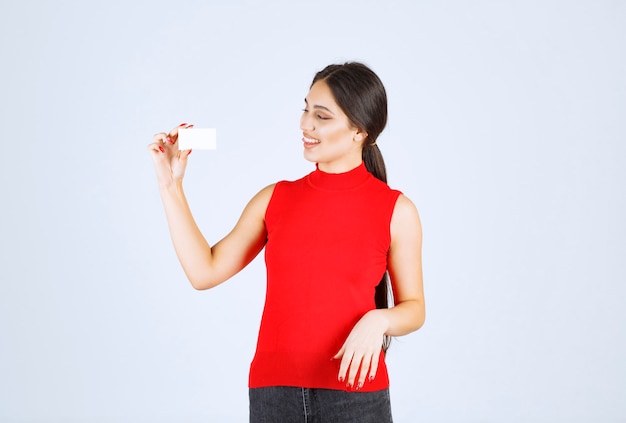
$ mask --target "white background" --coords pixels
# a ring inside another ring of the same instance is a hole
[[[218,129],[218,151],[192,153],[185,186],[194,214],[210,243],[217,241],[231,229],[247,201],[265,185],[281,179],[296,179],[313,169],[301,154],[299,115],[313,74],[329,63],[357,60],[370,64],[387,86],[390,106],[389,126],[379,140],[388,168],[390,185],[403,191],[419,208],[423,225],[427,322],[420,331],[395,341],[388,355],[395,422],[626,422],[626,188],[626,2],[615,0],[383,1],[31,1],[3,0],[0,6],[0,128],[2,136],[0,234],[0,422],[247,422],[247,377],[263,302],[265,277],[262,256],[227,283],[211,291],[195,292],[185,279],[172,249],[147,147],[153,134],[184,122]]]

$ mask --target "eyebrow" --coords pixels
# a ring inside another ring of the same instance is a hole
[[[313,108],[316,109],[320,109],[324,110],[333,115],[336,115],[330,109],[324,106],[320,105],[313,105]],[[308,105],[308,102],[306,98],[304,100],[307,105]]]

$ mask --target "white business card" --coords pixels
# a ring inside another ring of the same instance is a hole
[[[206,150],[212,150],[216,149],[216,128],[182,128],[178,130],[178,144],[179,150],[187,150],[191,149]]]

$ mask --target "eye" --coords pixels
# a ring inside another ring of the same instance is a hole
[[[320,120],[328,120],[332,118],[328,117],[327,117],[319,113],[315,115],[316,118]],[[301,110],[303,113],[307,113],[310,111],[306,108],[305,108]]]

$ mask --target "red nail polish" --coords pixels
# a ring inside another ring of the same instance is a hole
[[[184,126],[188,125],[186,124],[188,123],[181,123],[179,126],[179,127]]]
[[[168,135],[166,138],[170,144],[173,144],[174,143],[172,138]]]
[[[344,382],[345,378],[344,380],[344,377],[340,377],[338,378],[339,382]]]
[[[193,128],[194,126],[195,125],[191,124],[186,127],[188,128]]]
[[[191,149],[189,150],[187,155],[190,155],[192,151]]]
[[[159,146],[159,150],[163,153],[165,152],[165,149],[161,146]]]
[[[369,376],[369,382],[373,382],[375,378],[374,376]]]

